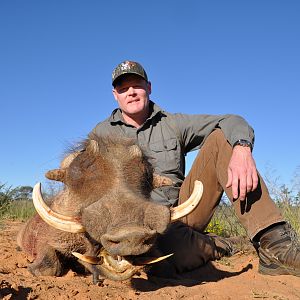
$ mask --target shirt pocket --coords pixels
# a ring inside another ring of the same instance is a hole
[[[161,173],[168,173],[176,171],[178,171],[179,165],[179,158],[180,156],[178,152],[179,148],[177,143],[177,139],[173,138],[171,139],[166,139],[158,142],[150,143],[149,147],[151,151],[150,157],[150,161],[154,168]]]

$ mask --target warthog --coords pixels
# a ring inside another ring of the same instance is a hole
[[[94,281],[106,277],[115,280],[123,280],[129,278],[140,269],[143,264],[153,262],[148,259],[141,259],[153,248],[157,236],[163,234],[169,223],[187,214],[195,207],[202,194],[202,185],[198,182],[190,199],[179,207],[171,208],[149,201],[151,191],[154,185],[171,184],[170,180],[163,177],[153,175],[152,169],[140,148],[131,141],[122,139],[101,139],[96,136],[83,142],[80,150],[74,151],[63,160],[60,169],[53,170],[46,173],[46,177],[63,182],[65,186],[63,190],[51,199],[51,204],[47,206],[42,197],[40,184],[35,185],[33,193],[33,201],[38,213],[27,222],[18,234],[18,244],[27,253],[33,256],[34,260],[28,269],[35,275],[45,275],[60,276],[70,265],[75,264],[77,259],[82,264],[93,274]]]

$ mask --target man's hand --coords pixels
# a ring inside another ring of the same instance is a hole
[[[233,149],[232,157],[229,163],[228,170],[228,180],[226,186],[228,189],[231,185],[232,189],[233,199],[245,200],[247,193],[256,189],[258,184],[258,177],[255,163],[250,148],[238,145],[236,145]]]

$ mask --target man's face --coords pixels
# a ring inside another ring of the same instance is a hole
[[[125,75],[123,79],[119,82],[113,90],[113,94],[121,109],[123,114],[132,118],[135,116],[140,116],[144,114],[148,114],[149,98],[150,93],[151,95],[151,86],[150,82],[146,82],[141,76],[135,75],[129,74],[131,75]]]

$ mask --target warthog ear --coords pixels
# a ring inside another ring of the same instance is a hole
[[[72,162],[82,151],[76,151],[72,153],[71,153],[64,158],[61,163],[60,166],[61,169],[65,169],[65,168],[69,167]]]
[[[66,170],[64,169],[53,169],[55,170],[51,170],[45,173],[45,177],[51,180],[53,180],[57,181],[64,182],[65,178]]]
[[[164,186],[168,186],[173,185],[174,182],[169,178],[168,177],[156,174],[153,174],[153,188],[156,188]]]
[[[142,157],[142,152],[139,146],[137,145],[133,145],[129,147],[129,155],[133,157]]]

